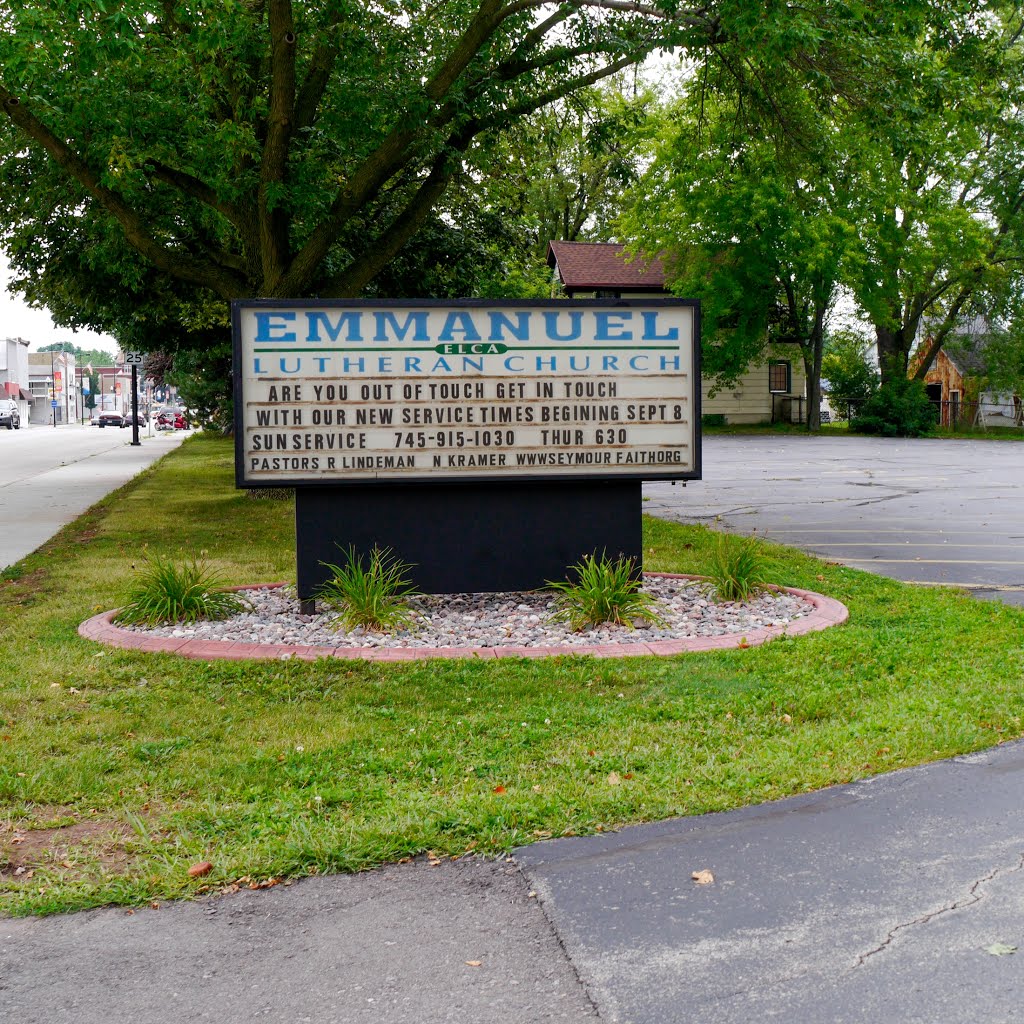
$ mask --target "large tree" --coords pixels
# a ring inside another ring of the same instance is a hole
[[[713,54],[734,78],[778,77],[831,93],[848,91],[863,77],[864,55],[881,52],[890,14],[945,6],[957,0],[907,0],[882,6],[863,0],[814,0],[799,6],[738,0],[565,0],[390,0],[381,3],[311,0],[75,0],[53,5],[7,0],[0,10],[0,231],[35,301],[48,301],[52,290],[68,316],[94,319],[112,311],[130,327],[132,301],[150,324],[175,315],[187,330],[204,330],[211,320],[211,304],[240,296],[360,295],[428,223],[451,182],[485,153],[479,140],[636,62],[656,47],[681,47],[698,64]]]
[[[674,291],[702,299],[704,373],[730,384],[774,341],[798,344],[806,370],[809,430],[819,427],[821,363],[827,317],[835,300],[853,233],[844,215],[845,175],[840,167],[824,168],[828,133],[820,131],[821,114],[800,90],[787,92],[785,125],[757,118],[761,130],[743,120],[742,95],[734,88],[711,95],[697,89],[665,114],[666,124],[655,149],[655,157],[624,226],[641,250],[663,253]],[[775,109],[781,109],[782,93],[774,93]]]
[[[424,224],[481,133],[502,130],[527,114],[633,63],[672,33],[708,39],[715,23],[706,8],[673,12],[674,4],[594,0],[553,5],[535,0],[462,0],[376,4],[279,0],[77,2],[58,4],[7,4],[0,16],[0,106],[7,118],[0,149],[5,182],[23,188],[4,217],[17,251],[40,224],[62,223],[69,238],[107,244],[116,274],[132,278],[121,240],[161,275],[201,289],[222,300],[245,296],[358,295]]]
[[[1024,253],[1024,121],[1022,117],[1022,15],[1019,5],[995,1],[974,13],[919,32],[906,54],[893,84],[898,93],[887,111],[868,108],[856,111],[845,126],[845,141],[857,175],[851,214],[859,239],[858,272],[847,281],[874,329],[883,380],[907,375],[910,356],[919,341],[926,342],[916,375],[921,378],[948,337],[980,307],[996,303],[1011,279],[1020,275]]]

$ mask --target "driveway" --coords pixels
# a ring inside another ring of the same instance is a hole
[[[910,582],[964,586],[978,596],[1024,605],[1024,443],[980,440],[909,440],[856,437],[754,436],[707,436],[703,446],[703,479],[684,486],[661,482],[644,485],[645,513],[680,522],[701,522],[736,533],[758,534],[844,564]]]

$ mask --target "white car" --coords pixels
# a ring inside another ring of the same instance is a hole
[[[17,403],[11,399],[0,399],[0,428],[5,426],[8,430],[15,429],[20,429],[20,413]]]

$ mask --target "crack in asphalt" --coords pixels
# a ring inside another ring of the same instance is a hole
[[[1003,874],[1014,873],[1024,868],[1024,854],[1020,854],[1017,864],[1011,867],[998,867],[969,886],[966,896],[954,902],[913,920],[896,925],[878,946],[860,955],[851,969],[861,966],[871,957],[887,948],[899,932],[915,926],[925,924],[946,913],[966,908],[979,902],[984,898],[984,894],[977,891],[982,885]]]

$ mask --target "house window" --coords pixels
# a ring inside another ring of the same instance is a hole
[[[778,360],[769,362],[768,366],[769,378],[769,392],[773,394],[788,394],[791,389],[791,362]]]
[[[604,289],[597,289],[595,292],[595,298],[602,299],[617,299],[621,297],[621,292],[616,290]]]

